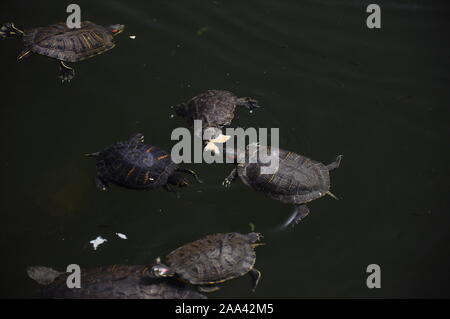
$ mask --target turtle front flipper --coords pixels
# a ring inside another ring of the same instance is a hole
[[[253,281],[253,286],[252,291],[255,292],[257,286],[260,280],[261,276],[261,272],[258,270],[254,268],[249,271],[249,275],[252,277]]]
[[[74,69],[70,67],[62,61],[60,61],[59,64],[60,73],[59,77],[62,81],[64,83],[65,81],[69,82],[75,77],[75,73]]]

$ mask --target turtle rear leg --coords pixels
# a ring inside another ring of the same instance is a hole
[[[255,292],[257,286],[260,280],[261,276],[261,272],[258,270],[254,268],[249,271],[249,274],[252,278],[253,282],[253,286],[252,291]]]
[[[198,288],[199,292],[210,293],[217,291],[221,288],[219,287],[214,285],[210,285],[208,286],[199,286]]]
[[[62,61],[59,61],[59,65],[60,73],[59,77],[62,81],[63,83],[66,81],[70,82],[75,76],[75,72],[74,69],[70,67]]]
[[[105,191],[108,189],[108,184],[101,179],[101,178],[97,176],[95,179],[95,183],[96,187],[100,190]]]
[[[175,194],[177,199],[181,198],[180,193],[175,189],[174,189],[169,183],[164,185],[164,189],[168,192],[174,193]]]
[[[338,168],[340,165],[340,163],[343,157],[343,155],[339,155],[334,162],[329,164],[329,165],[326,166],[329,171],[331,171]]]
[[[238,98],[237,101],[236,105],[239,106],[245,107],[251,111],[256,110],[254,109],[260,108],[260,105],[258,105],[258,101],[252,98],[248,97],[244,97],[242,98]]]

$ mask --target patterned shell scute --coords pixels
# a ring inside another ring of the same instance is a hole
[[[279,167],[276,173],[272,174],[261,174],[261,165],[257,163],[244,165],[238,168],[238,172],[245,183],[255,190],[263,192],[272,198],[286,203],[303,204],[323,196],[330,190],[330,181],[329,172],[325,165],[295,153],[279,149]]]
[[[77,289],[72,289],[68,288],[66,283],[67,275],[63,275],[59,277],[49,286],[45,288],[44,295],[51,298],[94,299],[202,299],[207,298],[193,289],[192,288],[163,281],[152,277],[148,267],[140,265],[112,265],[82,271],[81,288]]]
[[[66,24],[62,22],[45,27],[41,27],[25,31],[24,40],[25,46],[35,53],[68,62],[75,62],[80,61],[105,52],[113,48],[115,45],[113,41],[113,35],[105,28],[88,21],[83,21],[80,29],[69,29]]]
[[[99,175],[108,180],[122,186],[135,189],[147,189],[156,188],[165,185],[170,175],[176,170],[177,166],[171,159],[168,153],[160,148],[142,143],[117,143],[102,152],[101,158],[97,163],[97,168]]]
[[[247,235],[236,233],[228,233],[226,234],[219,234],[209,235],[203,239],[187,244],[177,249],[169,254],[166,259],[167,263],[183,281],[198,285],[218,283],[241,276],[245,274],[252,269],[257,258],[250,239]]]
[[[219,90],[210,90],[193,98],[187,103],[188,113],[186,117],[191,121],[196,120],[202,120],[203,127],[221,127],[230,124],[234,117],[234,112],[237,100],[236,96],[230,92]]]

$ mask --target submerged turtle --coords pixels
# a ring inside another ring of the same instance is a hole
[[[40,266],[31,266],[27,268],[28,276],[40,284],[45,286],[42,290],[42,296],[46,298],[89,299],[205,299],[206,297],[191,287],[187,286],[175,281],[163,280],[157,278],[150,272],[148,267],[135,265],[114,265],[112,266],[105,266],[87,270],[81,272],[81,288],[68,288],[67,284],[67,280],[69,273],[60,272],[48,267]]]
[[[180,168],[173,162],[170,156],[166,151],[154,146],[144,144],[144,136],[141,134],[137,134],[124,142],[118,142],[99,152],[84,155],[96,158],[97,176],[95,180],[97,187],[102,190],[106,190],[109,183],[113,183],[117,185],[132,189],[152,189],[160,187],[164,187],[169,191],[173,191],[170,185],[181,187],[189,185],[188,180],[184,177],[182,173],[191,174],[201,183],[196,173],[191,170]]]
[[[208,143],[205,149],[218,153],[218,147],[213,143],[225,143],[231,136],[221,135],[221,129],[225,126],[230,125],[234,117],[234,112],[236,107],[245,107],[251,111],[260,107],[257,100],[248,97],[238,98],[231,92],[220,90],[209,90],[196,96],[187,102],[175,106],[175,113],[181,117],[186,118],[189,124],[194,128],[196,136],[203,138],[203,131],[210,130],[210,134],[211,138]],[[198,128],[194,127],[194,120],[201,120],[203,126]]]
[[[22,38],[24,43],[25,48],[18,58],[19,60],[34,53],[50,57],[59,60],[60,72],[60,77],[63,81],[70,81],[75,75],[74,69],[68,66],[65,62],[76,62],[81,61],[105,52],[115,47],[114,36],[125,30],[123,25],[117,24],[106,27],[101,26],[88,21],[82,21],[80,28],[70,29],[67,24],[62,22],[44,27],[40,27],[23,31],[19,29],[12,23],[6,23],[0,29],[0,37],[3,38],[13,37]]]
[[[248,146],[245,154],[237,154],[236,150],[226,150],[227,154],[231,154],[238,163],[237,168],[234,169],[224,181],[223,185],[228,188],[238,175],[246,185],[255,190],[263,192],[269,197],[280,201],[284,203],[294,204],[295,208],[293,213],[284,226],[291,224],[294,225],[309,214],[309,210],[306,203],[324,196],[329,195],[337,199],[330,191],[330,177],[329,172],[339,167],[343,155],[339,155],[333,163],[326,165],[290,151],[262,146],[257,146],[253,144],[254,148]],[[262,171],[263,167],[269,168],[271,159],[276,159],[279,168],[267,173]],[[255,157],[256,151],[260,155],[267,155],[269,156],[261,162],[261,156]],[[247,155],[247,160],[242,156]]]
[[[176,277],[182,281],[194,285],[198,285],[199,290],[203,292],[210,292],[220,289],[215,285],[249,273],[252,277],[254,282],[253,287],[254,291],[259,281],[261,274],[254,266],[256,259],[256,254],[253,248],[265,244],[259,242],[261,235],[253,232],[248,234],[230,233],[209,235],[204,238],[185,245],[175,250],[168,255],[165,260],[165,264],[161,263],[160,257],[156,260],[156,264],[152,268],[153,274],[157,277]]]

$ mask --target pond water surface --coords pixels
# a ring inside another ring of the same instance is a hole
[[[125,23],[126,31],[116,39],[118,47],[103,55],[74,65],[78,76],[69,84],[59,83],[56,62],[39,55],[15,62],[22,47],[20,41],[0,41],[1,93],[1,169],[0,297],[37,297],[37,285],[25,275],[27,265],[47,265],[61,270],[73,262],[87,268],[110,264],[147,264],[185,243],[215,232],[249,232],[251,223],[265,235],[266,246],[258,248],[257,267],[264,274],[256,293],[251,292],[250,279],[245,277],[226,284],[209,298],[348,298],[435,297],[450,296],[449,211],[448,181],[449,173],[449,38],[447,24],[450,13],[446,1],[377,1],[382,9],[382,29],[372,30],[365,26],[367,1],[348,0],[168,1],[79,1],[83,18],[103,25]],[[102,193],[94,187],[95,163],[83,157],[84,153],[97,151],[138,131],[145,134],[146,142],[171,150],[171,130],[185,124],[180,118],[171,118],[171,107],[207,89],[227,89],[241,96],[252,96],[264,107],[253,113],[238,109],[235,126],[280,127],[280,146],[328,164],[339,154],[345,155],[341,167],[332,174],[332,190],[341,200],[328,197],[310,203],[311,214],[293,229],[274,234],[269,231],[288,217],[293,208],[252,191],[239,181],[227,190],[220,183],[232,168],[228,165],[186,165],[196,170],[205,182],[182,190],[180,198],[162,190],[139,192],[113,187]],[[23,29],[66,20],[65,6],[74,1],[18,1],[0,3],[0,22],[13,21]],[[382,288],[371,290],[366,287],[366,266],[377,263],[382,268]],[[94,251],[88,242],[100,235],[109,241]],[[127,234],[127,241],[116,237],[116,232]]]

